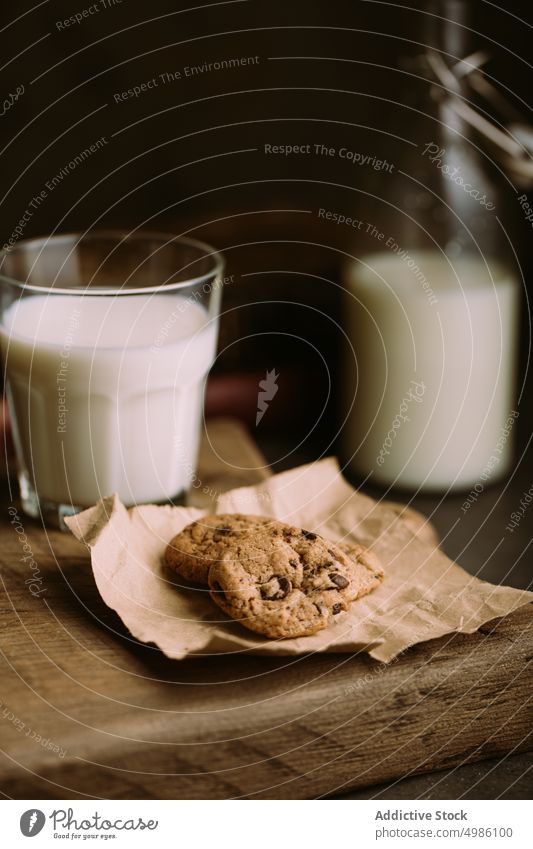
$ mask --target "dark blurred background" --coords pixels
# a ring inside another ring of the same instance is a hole
[[[1,239],[5,242],[28,209],[23,236],[107,226],[143,227],[193,235],[223,250],[230,282],[225,287],[219,356],[212,373],[207,412],[236,414],[255,425],[258,380],[272,367],[280,374],[278,397],[260,423],[261,432],[300,446],[298,457],[333,451],[337,425],[338,362],[341,320],[340,269],[347,256],[376,248],[363,232],[319,218],[320,207],[377,222],[398,191],[395,179],[416,127],[418,98],[427,96],[428,83],[417,59],[442,23],[438,6],[430,2],[399,4],[369,0],[296,0],[292,2],[243,0],[195,6],[162,0],[99,0],[95,3],[51,1],[2,5],[3,60],[0,81],[5,113],[1,116]],[[487,68],[512,103],[529,119],[531,92],[530,48],[533,18],[530,2],[507,3],[504,10],[484,0],[469,0],[465,44],[491,53]],[[314,144],[357,151],[394,163],[394,173],[354,164],[337,156],[315,153]],[[531,230],[514,199],[513,236],[525,277],[529,281]],[[310,154],[265,153],[265,145],[310,144]],[[100,145],[73,170],[68,163],[100,139]],[[245,60],[230,67],[208,67],[232,59]],[[45,190],[43,202],[30,207],[32,198]],[[461,4],[451,4],[449,14],[462,15]],[[65,175],[50,188],[46,186],[64,168]],[[186,72],[192,66],[204,66],[203,72]],[[144,84],[137,97],[127,91]],[[523,435],[531,428],[521,419]]]

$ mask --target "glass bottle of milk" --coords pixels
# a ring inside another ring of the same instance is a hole
[[[407,93],[387,114],[388,129],[384,152],[393,169],[379,176],[380,183],[365,199],[366,228],[344,272],[346,329],[349,342],[344,355],[343,421],[340,452],[348,468],[358,477],[380,485],[429,490],[464,489],[496,480],[509,470],[518,413],[515,408],[517,336],[520,293],[519,274],[504,208],[505,196],[513,187],[483,148],[469,121],[466,81],[477,59],[463,61],[471,52],[465,41],[465,3],[438,3],[438,16],[430,18],[432,30],[426,55],[405,70]]]

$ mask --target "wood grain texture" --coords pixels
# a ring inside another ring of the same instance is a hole
[[[471,635],[455,635],[419,645],[386,668],[364,656],[317,656],[279,659],[251,657],[246,654],[172,662],[151,646],[137,644],[97,595],[86,550],[71,537],[55,532],[48,532],[20,517],[38,572],[22,559],[24,548],[5,503],[0,527],[2,592],[0,607],[1,688],[0,693],[0,791],[14,798],[223,798],[236,797],[305,798],[374,784],[402,776],[528,748],[531,723],[529,662],[533,654],[533,616],[530,606]],[[202,451],[199,478],[214,490],[263,478],[268,472],[244,432],[223,421],[209,426],[210,439]],[[25,581],[38,578],[39,596],[32,595]]]

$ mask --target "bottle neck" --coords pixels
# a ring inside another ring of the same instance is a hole
[[[428,48],[439,52],[446,63],[451,66],[474,50],[471,28],[472,24],[471,4],[462,0],[430,0],[427,11],[428,11],[425,38],[425,42]]]

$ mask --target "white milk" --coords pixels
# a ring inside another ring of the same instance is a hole
[[[89,296],[70,295],[32,296],[16,302],[6,311],[0,332],[8,379],[10,403],[20,464],[41,498],[59,504],[84,506],[116,491],[125,504],[165,500],[188,488],[196,463],[205,378],[215,355],[217,322],[208,323],[205,309],[193,300],[170,294],[151,295]]]
[[[371,473],[373,482],[438,489],[450,486],[464,487],[495,479],[506,471],[510,462],[514,426],[515,352],[518,329],[519,288],[516,280],[491,261],[489,270],[481,258],[450,260],[434,251],[416,252],[400,255],[385,251],[364,257],[347,270],[345,303],[346,331],[354,347],[358,373],[349,366],[345,388],[345,408],[355,401],[343,433],[344,457],[359,475]]]

